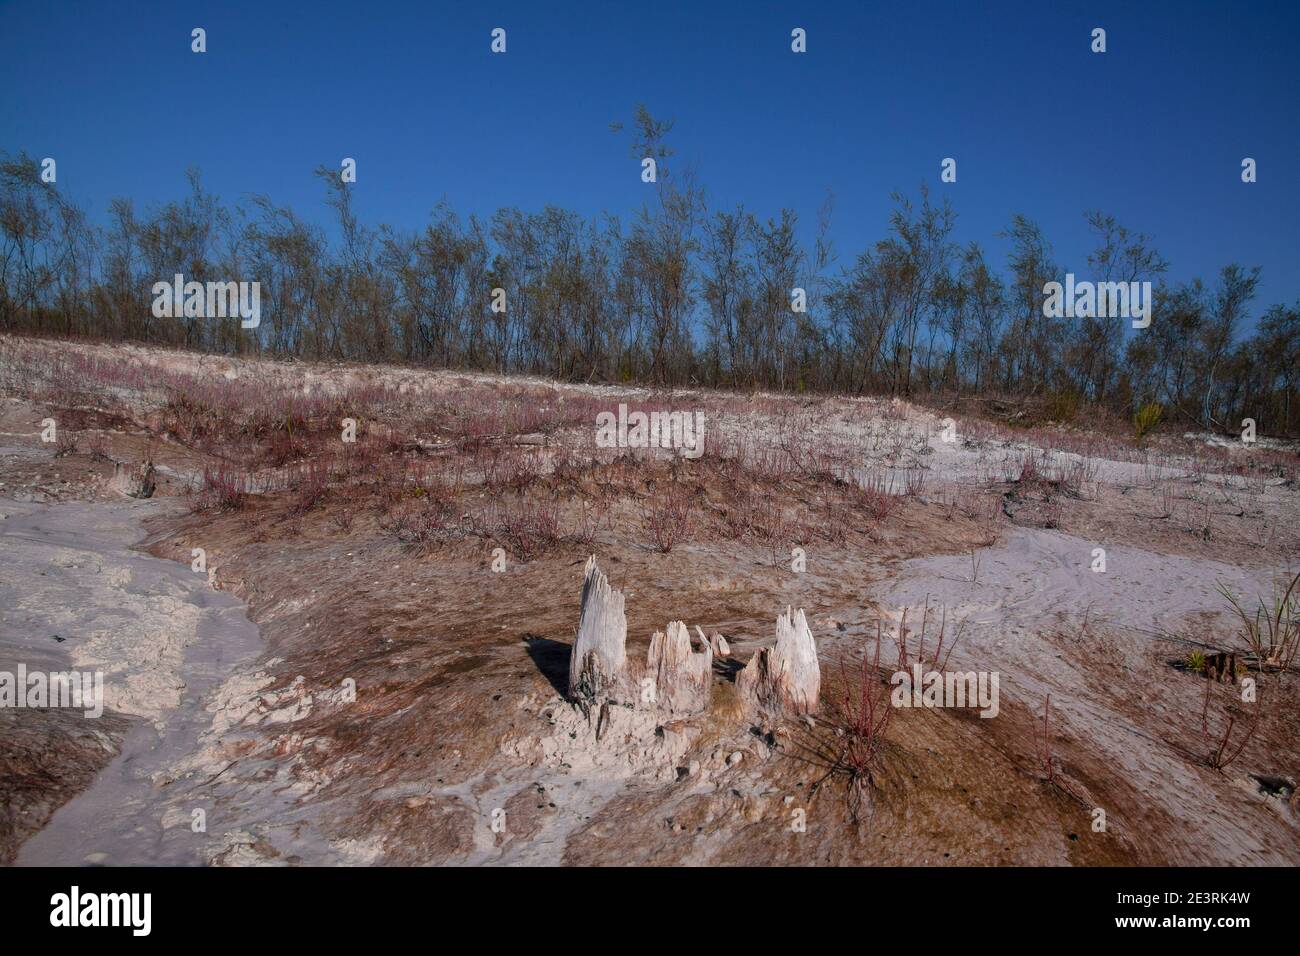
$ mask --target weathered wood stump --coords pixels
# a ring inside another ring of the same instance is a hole
[[[606,575],[601,572],[593,555],[586,564],[577,637],[570,660],[569,681],[569,697],[575,700],[593,701],[604,698],[628,699],[630,690],[627,671],[626,644],[626,623],[623,594],[610,586]]]
[[[666,632],[657,632],[652,636],[647,661],[647,675],[654,680],[655,695],[654,702],[658,709],[675,714],[697,713],[707,709],[711,699],[713,650],[706,638],[702,651],[693,651],[689,631],[682,621],[669,622]]]
[[[1224,683],[1237,684],[1237,655],[1233,652],[1218,652],[1206,655],[1204,673],[1209,680]]]
[[[108,486],[118,492],[132,498],[151,498],[155,489],[155,470],[152,462],[146,461],[134,468],[129,467],[120,462],[115,462],[114,474]]]
[[[794,610],[788,607],[786,612],[778,617],[776,627],[776,642],[773,647],[759,650],[737,676],[737,692],[747,708],[758,715],[773,718],[817,713],[820,689],[820,669],[814,640],[802,609]]]

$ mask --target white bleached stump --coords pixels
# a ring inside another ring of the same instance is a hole
[[[108,486],[121,494],[134,498],[151,498],[155,489],[155,468],[151,462],[146,461],[133,468],[115,461],[114,474]]]
[[[652,636],[647,661],[647,675],[654,680],[656,706],[661,710],[678,714],[702,712],[708,708],[711,696],[713,651],[708,641],[701,636],[704,647],[698,652],[694,651],[688,629],[682,621],[669,622],[666,632],[657,632]]]
[[[737,692],[750,710],[771,718],[817,713],[820,688],[820,669],[814,640],[802,609],[795,611],[788,607],[777,619],[775,646],[758,651],[737,676]]]
[[[593,554],[586,565],[577,638],[571,655],[569,675],[569,694],[572,699],[593,700],[612,697],[620,700],[627,696],[626,622],[623,593],[610,587],[606,574],[601,572]]]

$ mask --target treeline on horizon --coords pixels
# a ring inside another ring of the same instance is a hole
[[[415,364],[595,381],[921,396],[974,394],[1041,398],[1068,415],[1095,404],[1127,416],[1158,402],[1167,421],[1233,433],[1247,416],[1266,434],[1299,435],[1300,303],[1254,310],[1259,269],[1227,264],[1211,282],[1167,283],[1167,264],[1148,239],[1098,212],[1087,215],[1097,237],[1084,279],[1154,283],[1151,327],[1127,333],[1128,319],[1044,317],[1043,286],[1064,276],[1040,227],[1016,214],[1003,233],[1010,250],[1004,272],[977,245],[954,242],[955,211],[922,187],[917,201],[897,194],[884,237],[848,262],[839,262],[829,241],[830,201],[819,211],[812,246],[800,244],[793,210],[766,221],[741,208],[710,211],[691,176],[669,176],[662,138],[668,127],[641,110],[633,153],[658,157],[658,179],[646,204],[626,221],[607,215],[593,221],[552,205],[534,213],[503,207],[485,221],[438,204],[420,232],[364,225],[337,170],[318,168],[337,236],[262,195],[229,207],[204,189],[197,171],[190,171],[188,196],[147,211],[115,198],[102,228],[40,177],[40,164],[24,154],[0,157],[0,331],[127,340],[216,352]],[[234,319],[154,317],[152,285],[178,274],[195,281],[256,281],[261,283],[261,325],[244,331]],[[806,312],[791,309],[794,288],[806,289]],[[495,288],[505,289],[505,312],[492,310]]]

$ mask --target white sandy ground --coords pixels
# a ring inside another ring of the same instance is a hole
[[[1216,586],[1220,582],[1240,594],[1269,593],[1274,581],[1268,571],[1250,571],[1214,561],[1158,554],[1131,547],[1107,547],[1105,572],[1091,571],[1095,543],[1056,531],[1010,527],[996,545],[976,553],[977,569],[968,556],[935,556],[903,562],[894,578],[873,588],[872,596],[894,620],[901,608],[909,608],[909,626],[916,626],[921,606],[946,607],[950,635],[955,621],[965,623],[948,670],[999,671],[1001,706],[1027,705],[1040,714],[1045,696],[1051,692],[1053,722],[1065,736],[1084,741],[1148,797],[1176,819],[1199,821],[1184,833],[1188,857],[1206,856],[1204,833],[1214,832],[1213,863],[1229,865],[1294,865],[1299,842],[1291,815],[1281,803],[1261,795],[1240,766],[1229,771],[1241,791],[1241,800],[1265,811],[1276,826],[1261,826],[1259,818],[1225,802],[1209,799],[1199,769],[1152,739],[1149,731],[1171,712],[1164,687],[1135,682],[1124,690],[1140,699],[1119,701],[1084,689],[1096,663],[1081,642],[1076,652],[1043,636],[1054,621],[1069,634],[1085,626],[1114,639],[1113,652],[1121,666],[1138,662],[1155,639],[1216,643],[1234,630]],[[1110,807],[1110,818],[1136,825],[1140,807]],[[1133,707],[1156,716],[1145,728],[1135,725]]]
[[[41,504],[3,501],[0,512],[0,669],[13,671],[20,661],[33,670],[103,670],[106,708],[141,718],[126,738],[122,751],[100,774],[92,786],[58,810],[45,828],[22,845],[18,865],[170,863],[201,863],[223,832],[217,819],[206,835],[190,832],[191,808],[209,806],[200,774],[175,779],[170,768],[199,749],[198,738],[213,722],[204,704],[214,686],[256,655],[262,643],[237,599],[212,589],[187,566],[131,550],[129,544],[142,538],[141,517],[169,506],[159,502]]]

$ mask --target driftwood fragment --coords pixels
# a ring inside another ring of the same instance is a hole
[[[709,646],[715,658],[725,658],[729,656],[729,646],[722,634],[715,631],[711,636],[706,638],[704,633],[701,628],[697,624],[696,631],[698,636],[701,641]]]
[[[817,713],[820,688],[820,670],[815,643],[802,609],[794,610],[788,607],[777,619],[775,644],[756,653],[737,676],[737,692],[747,708],[758,715],[773,718]]]

